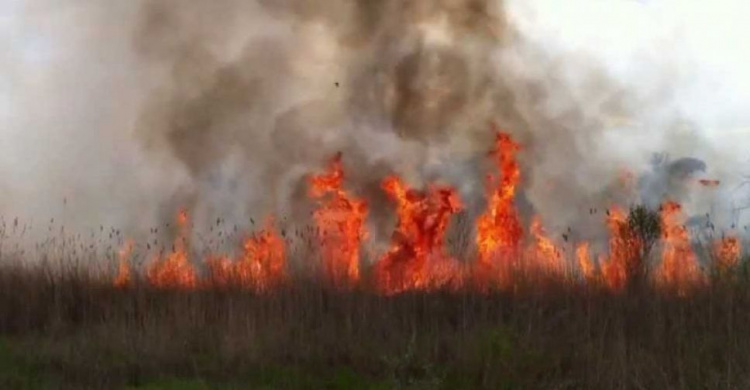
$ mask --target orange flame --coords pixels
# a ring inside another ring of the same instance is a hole
[[[132,282],[131,270],[130,263],[130,256],[131,256],[134,244],[130,239],[120,250],[118,253],[119,262],[118,273],[113,283],[116,288],[125,288],[130,286]]]
[[[207,279],[204,283],[210,287],[242,287],[239,282],[235,268],[235,264],[231,258],[224,256],[218,257],[214,256],[207,259],[206,264],[208,272]]]
[[[477,221],[477,236],[476,241],[478,252],[478,277],[483,278],[488,276],[499,277],[502,284],[510,282],[510,273],[514,267],[518,257],[519,245],[523,237],[523,229],[514,203],[516,188],[520,181],[521,177],[519,164],[516,160],[516,153],[522,148],[506,133],[498,132],[494,149],[490,153],[501,175],[499,183],[493,175],[488,175],[488,204],[485,212]]]
[[[632,271],[640,264],[634,264],[638,259],[640,248],[640,242],[634,236],[628,226],[626,213],[618,207],[612,207],[608,212],[607,225],[610,233],[609,246],[609,258],[603,259],[602,264],[602,275],[607,286],[614,290],[622,290],[627,284]]]
[[[210,283],[217,286],[228,286],[252,289],[258,292],[265,292],[280,286],[286,279],[286,261],[284,240],[275,232],[273,219],[269,218],[266,224],[266,228],[244,241],[242,255],[234,262],[227,257],[211,258],[207,262]]]
[[[527,252],[527,259],[532,262],[532,269],[538,272],[542,272],[555,275],[560,276],[564,273],[564,265],[561,251],[556,247],[550,238],[546,236],[541,220],[540,216],[534,216],[532,219],[530,229],[531,234],[534,238],[534,242],[530,246]]]
[[[194,288],[197,283],[197,277],[195,269],[189,261],[186,246],[188,223],[188,216],[187,212],[183,210],[178,215],[177,221],[179,229],[178,237],[175,242],[172,252],[162,259],[157,257],[147,271],[147,279],[152,286],[160,288]]]
[[[714,245],[714,254],[716,261],[715,266],[719,272],[724,272],[733,268],[739,263],[741,252],[741,244],[737,237],[724,237],[716,242]]]
[[[359,263],[361,243],[367,234],[365,224],[368,211],[368,207],[365,201],[353,197],[342,189],[344,175],[340,152],[331,162],[327,173],[314,176],[310,178],[310,197],[318,199],[320,207],[313,215],[318,229],[326,276],[335,286],[342,287],[355,285],[360,279]]]
[[[577,245],[576,250],[576,259],[582,275],[585,281],[589,281],[594,279],[594,274],[595,268],[593,263],[591,259],[590,250],[590,244],[587,242],[582,242]]]
[[[662,205],[661,213],[663,245],[662,262],[658,270],[658,276],[665,285],[676,288],[680,293],[684,293],[689,286],[694,284],[700,280],[700,271],[698,267],[697,259],[692,249],[687,229],[682,223],[682,207],[678,202],[668,201]]]
[[[444,253],[443,243],[450,216],[460,210],[462,206],[456,191],[449,187],[430,186],[426,192],[420,192],[409,188],[399,177],[392,176],[383,180],[382,187],[397,204],[398,223],[392,238],[391,249],[375,266],[376,283],[379,288],[387,294],[391,294],[414,289],[428,289],[439,288],[460,283],[461,268],[456,260],[449,257]]]
[[[463,287],[468,275],[480,290],[496,284],[503,288],[513,286],[515,272],[522,269],[521,259],[527,260],[528,269],[561,277],[567,277],[566,257],[545,232],[539,215],[532,218],[529,228],[529,240],[524,242],[524,230],[515,203],[516,190],[521,180],[520,167],[516,157],[521,148],[509,134],[498,131],[495,144],[490,154],[499,173],[487,176],[487,208],[476,222],[476,243],[478,254],[473,274],[467,274],[461,263],[447,254],[444,243],[450,217],[463,207],[456,191],[451,187],[431,185],[424,191],[412,189],[398,177],[392,176],[382,181],[382,188],[396,204],[397,221],[388,252],[372,267],[374,282],[378,290],[390,294],[411,290],[429,290],[446,287]],[[343,189],[345,176],[340,152],[330,162],[326,171],[309,177],[309,195],[318,205],[312,215],[316,225],[322,258],[323,277],[337,288],[350,288],[361,282],[360,256],[363,241],[367,238],[366,220],[369,209],[366,201]],[[209,257],[206,263],[209,278],[200,280],[201,285],[234,286],[265,292],[283,285],[287,279],[286,241],[276,232],[272,218],[266,227],[243,242],[242,253],[235,257]],[[617,292],[645,275],[644,243],[628,224],[627,212],[614,207],[606,213],[609,233],[608,254],[599,256],[597,265],[592,259],[589,242],[579,243],[575,249],[575,259],[584,280],[602,284]],[[661,207],[662,259],[655,273],[657,283],[684,293],[686,288],[702,281],[703,275],[691,247],[689,233],[683,222],[682,208],[677,202],[666,202]],[[198,275],[188,257],[189,214],[183,210],[177,216],[179,231],[171,252],[157,257],[146,269],[146,280],[154,287],[186,289],[198,287]],[[718,270],[730,269],[738,264],[741,252],[740,241],[733,236],[715,242],[713,249]],[[129,259],[134,245],[130,241],[119,253],[119,270],[112,283],[120,289],[132,284],[133,276]],[[634,191],[635,175],[623,170],[618,178],[622,189],[629,192]],[[697,182],[709,187],[718,186],[720,181],[703,179]],[[521,243],[529,243],[524,251]]]
[[[260,291],[266,291],[283,283],[286,278],[286,261],[284,240],[275,232],[273,219],[269,218],[265,229],[246,240],[244,244],[244,254],[237,264],[236,268],[242,285],[249,285]]]

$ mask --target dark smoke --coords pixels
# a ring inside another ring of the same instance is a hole
[[[142,58],[164,72],[164,81],[155,87],[138,124],[139,139],[155,153],[170,153],[184,165],[197,186],[180,201],[198,209],[208,193],[226,185],[228,191],[262,193],[257,203],[246,205],[250,213],[285,212],[290,200],[299,203],[301,177],[319,167],[336,151],[344,151],[352,173],[351,186],[376,199],[383,198],[377,185],[384,175],[396,172],[411,176],[410,180],[422,180],[430,148],[447,148],[455,138],[465,138],[467,157],[481,150],[476,144],[491,139],[490,123],[502,112],[514,113],[506,107],[512,97],[508,88],[493,88],[491,50],[481,53],[481,49],[502,45],[508,30],[500,5],[493,1],[436,1],[429,6],[398,1],[252,2],[221,1],[212,3],[175,1],[145,2],[140,9],[134,45]],[[431,42],[425,28],[469,44],[465,46]],[[231,156],[252,172],[240,169],[228,173],[221,168]],[[248,202],[247,197],[235,196],[233,202]]]

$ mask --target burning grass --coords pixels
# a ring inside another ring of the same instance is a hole
[[[514,290],[520,277],[555,278],[564,283],[574,279],[589,284],[603,284],[613,291],[620,291],[634,284],[655,283],[663,290],[674,290],[684,295],[703,284],[706,275],[693,248],[680,203],[665,200],[658,211],[635,206],[629,212],[613,203],[606,213],[606,225],[609,231],[608,249],[592,259],[590,242],[578,239],[576,254],[565,253],[556,240],[547,235],[541,216],[535,214],[526,228],[516,207],[516,191],[522,179],[521,167],[516,158],[523,148],[507,133],[498,130],[495,144],[489,154],[496,169],[487,175],[487,208],[467,230],[475,236],[476,258],[455,259],[451,256],[445,245],[449,226],[453,216],[462,210],[463,205],[457,190],[447,185],[429,184],[426,189],[411,188],[402,178],[392,174],[382,181],[382,189],[394,203],[397,222],[391,237],[390,246],[374,264],[366,264],[361,257],[362,247],[368,238],[367,219],[369,210],[367,202],[345,187],[345,173],[341,154],[335,155],[325,172],[313,174],[308,178],[309,196],[317,208],[312,214],[316,232],[306,241],[316,250],[316,258],[301,261],[307,264],[313,263],[317,278],[341,290],[366,288],[389,295],[412,291],[427,291],[445,289],[475,291]],[[190,221],[187,212],[183,211],[177,216],[178,232],[171,252],[157,256],[146,268],[146,279],[152,287],[189,289],[231,286],[266,292],[285,283],[292,265],[287,258],[287,243],[278,233],[271,216],[262,232],[252,234],[242,245],[242,254],[236,261],[222,255],[209,254],[206,258],[189,260]],[[740,241],[727,237],[712,244],[718,248],[712,252],[723,258],[741,254]],[[114,280],[115,287],[125,288],[134,281],[133,271],[121,254],[119,273]],[[658,267],[649,265],[651,251],[657,241],[661,244]],[[633,181],[632,173],[625,173],[618,180],[628,192]],[[210,268],[203,278],[195,265],[199,263]],[[726,259],[722,263],[735,264],[736,260]]]
[[[179,212],[176,236],[170,250],[157,252],[116,234],[121,246],[109,251],[115,273],[103,270],[97,249],[63,239],[42,246],[44,262],[32,265],[21,251],[0,251],[0,333],[6,342],[0,345],[0,384],[4,388],[110,388],[164,388],[190,386],[197,388],[367,388],[447,389],[548,388],[747,388],[750,384],[750,337],[743,329],[750,319],[750,278],[739,238],[727,235],[696,249],[683,222],[681,205],[667,200],[659,210],[611,205],[603,221],[609,236],[604,253],[595,253],[591,241],[577,240],[569,251],[545,230],[541,216],[534,216],[525,228],[515,205],[516,188],[523,178],[515,155],[523,149],[507,134],[499,133],[491,155],[496,169],[488,178],[487,208],[473,226],[465,218],[458,235],[465,242],[474,233],[474,253],[448,237],[449,225],[463,205],[455,189],[435,184],[417,190],[395,175],[382,180],[382,188],[394,203],[397,221],[387,249],[368,264],[361,250],[367,239],[368,203],[347,187],[341,155],[334,157],[326,171],[309,176],[309,194],[315,206],[311,228],[288,235],[270,216],[262,229],[241,238],[237,255],[197,255],[188,212]],[[38,382],[5,374],[13,370],[46,375]],[[2,368],[3,353],[22,363]]]

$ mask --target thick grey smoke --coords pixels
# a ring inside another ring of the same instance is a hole
[[[370,195],[378,195],[378,181],[387,173],[405,174],[415,185],[423,185],[430,158],[458,164],[461,160],[431,153],[454,153],[459,145],[465,148],[463,159],[478,153],[477,140],[490,140],[489,124],[506,91],[493,89],[491,54],[503,41],[505,19],[499,4],[478,1],[443,1],[426,6],[394,1],[327,1],[312,5],[308,2],[250,2],[192,3],[163,1],[143,5],[135,37],[137,52],[146,63],[162,68],[164,76],[139,121],[139,137],[154,152],[167,152],[182,162],[197,184],[192,202],[205,202],[210,192],[236,191],[228,201],[214,207],[247,207],[242,211],[287,213],[305,194],[300,177],[319,167],[337,151],[344,151],[352,176],[351,184]],[[236,159],[235,169],[225,165],[230,158]]]
[[[354,0],[169,0],[104,3],[93,0],[30,0],[1,11],[10,54],[0,58],[2,70],[13,77],[0,86],[4,122],[0,158],[2,213],[45,221],[56,216],[78,230],[113,224],[133,235],[172,217],[179,207],[190,207],[200,225],[221,216],[241,225],[270,213],[304,221],[309,212],[304,177],[323,168],[327,159],[341,150],[350,176],[349,186],[372,201],[374,214],[384,214],[387,205],[378,184],[386,174],[400,174],[416,187],[435,180],[456,184],[474,214],[483,207],[485,156],[493,138],[491,122],[503,127],[524,144],[522,198],[525,212],[540,212],[550,229],[597,228],[587,210],[638,201],[657,204],[665,195],[685,202],[690,213],[727,212],[737,201],[730,189],[739,184],[744,138],[722,132],[742,128],[748,118],[743,112],[750,79],[741,71],[750,60],[729,54],[741,50],[732,43],[739,34],[729,28],[741,2],[719,1],[704,6],[697,2],[610,0],[601,5],[535,1],[445,0],[426,2]],[[651,165],[656,152],[668,153],[672,161],[691,156],[706,162],[708,168],[680,178]],[[696,174],[723,181],[719,190],[694,186]],[[625,189],[619,179],[626,170],[641,178],[641,188]]]

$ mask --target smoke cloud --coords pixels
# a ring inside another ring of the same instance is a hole
[[[722,223],[742,222],[731,211],[742,204],[743,194],[734,190],[741,184],[750,132],[746,103],[750,102],[750,52],[737,41],[749,28],[741,19],[749,7],[741,1],[611,0],[605,2],[524,0],[442,0],[424,3],[395,0],[300,0],[134,1],[105,4],[91,0],[15,2],[0,8],[0,26],[3,36],[0,69],[9,76],[1,83],[0,210],[7,218],[16,215],[43,223],[55,217],[76,230],[96,229],[101,224],[121,227],[132,237],[171,218],[181,206],[191,209],[198,226],[220,217],[242,226],[271,213],[306,224],[311,205],[306,199],[304,177],[323,168],[328,158],[342,150],[350,179],[347,186],[371,201],[376,236],[389,230],[389,207],[378,185],[383,176],[396,172],[417,188],[435,180],[457,186],[472,215],[482,211],[487,152],[493,139],[493,122],[523,143],[521,204],[524,214],[539,213],[552,231],[572,226],[591,237],[601,230],[601,216],[591,216],[589,209],[642,201],[655,206],[666,196],[684,202],[690,214],[714,213]],[[698,177],[722,180],[720,188],[706,188],[695,184]],[[638,179],[632,189],[620,179],[630,174]],[[705,162],[705,168],[686,163],[685,156]]]

